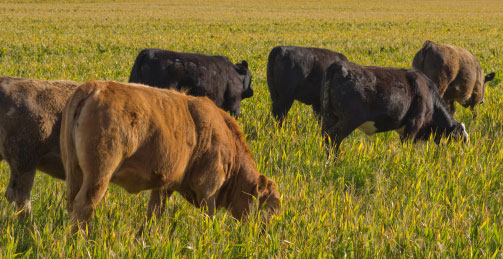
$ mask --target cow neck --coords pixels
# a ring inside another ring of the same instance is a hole
[[[242,192],[250,195],[254,195],[253,191],[256,185],[259,174],[251,157],[249,154],[242,150],[237,153],[239,153],[238,158],[234,161],[237,166],[231,169],[231,171],[223,189],[224,191],[220,193],[218,200],[222,202],[221,206],[229,207],[232,206],[233,201],[237,201],[241,195]]]
[[[448,111],[443,101],[439,100],[435,100],[432,125],[439,135],[445,132],[449,129],[453,127],[455,123],[454,120],[451,115]]]

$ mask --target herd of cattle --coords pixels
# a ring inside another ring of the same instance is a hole
[[[232,65],[227,57],[172,52],[158,49],[147,49],[140,52],[133,66],[128,84],[113,82],[44,81],[0,76],[0,159],[5,159],[10,164],[11,176],[5,195],[9,202],[14,202],[24,217],[31,214],[30,193],[37,169],[57,178],[66,180],[68,208],[74,230],[85,226],[103,197],[110,182],[117,184],[133,194],[150,188],[151,192],[147,217],[161,214],[170,195],[176,191],[197,207],[204,207],[211,216],[218,208],[227,208],[236,219],[246,219],[256,199],[267,212],[273,213],[280,207],[280,198],[275,182],[258,172],[241,130],[234,118],[223,110],[239,117],[241,100],[252,97],[251,74],[246,61]],[[485,84],[495,78],[494,72],[485,76],[475,56],[462,48],[426,41],[413,60],[413,70],[359,65],[351,62],[342,54],[323,49],[299,47],[274,47],[270,53],[267,66],[267,80],[272,102],[272,113],[281,125],[294,101],[299,101],[312,106],[314,112],[321,120],[327,146],[334,145],[337,151],[343,139],[357,128],[369,135],[374,133],[395,130],[402,139],[426,140],[433,136],[437,143],[443,137],[467,141],[468,137],[464,125],[453,119],[455,101],[472,109],[484,100]]]

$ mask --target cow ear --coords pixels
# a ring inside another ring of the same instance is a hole
[[[488,82],[493,80],[495,77],[495,73],[493,72],[489,74],[488,73],[485,77],[485,81],[483,82]]]
[[[262,175],[260,175],[258,180],[257,187],[257,193],[258,197],[264,196],[263,195],[266,190],[267,190],[268,180],[266,176]]]
[[[248,69],[248,64],[246,60],[242,60],[241,65],[244,69]]]
[[[248,69],[248,65],[247,61],[243,60],[241,63],[237,63],[235,66],[236,70],[239,74],[243,74],[245,75],[247,73]]]

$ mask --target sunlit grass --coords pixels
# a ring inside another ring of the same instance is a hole
[[[176,195],[168,203],[167,214],[151,222],[150,230],[141,240],[135,240],[135,234],[146,216],[148,191],[134,196],[115,186],[111,186],[93,218],[88,239],[70,236],[64,182],[38,173],[32,193],[33,220],[25,225],[17,223],[15,207],[0,197],[0,257],[70,257],[131,257],[164,258],[175,254],[188,257],[376,257],[412,256],[417,257],[503,257],[503,141],[503,93],[501,86],[503,27],[503,1],[452,1],[286,1],[194,1],[148,2],[58,1],[54,3],[18,3],[7,1],[0,4],[0,74],[43,79],[68,79],[82,81],[93,79],[127,81],[136,54],[143,48],[154,47],[179,51],[226,55],[236,62],[247,59],[253,74],[254,97],[243,101],[241,123],[259,170],[277,181],[282,198],[281,212],[272,218],[265,234],[260,234],[260,215],[254,214],[248,222],[239,223],[223,210],[212,220]],[[410,67],[413,56],[426,39],[465,47],[477,56],[486,72],[497,71],[496,79],[487,87],[485,102],[479,109],[478,120],[472,121],[470,112],[458,107],[457,119],[464,122],[470,135],[470,144],[401,143],[396,133],[385,133],[369,137],[357,131],[344,140],[340,159],[327,160],[318,124],[309,107],[298,103],[294,104],[282,129],[272,119],[266,80],[266,64],[269,51],[276,45],[294,45],[324,47],[343,53],[351,60],[361,64],[402,67]],[[1,166],[0,191],[5,191],[9,175],[9,168],[4,161]]]

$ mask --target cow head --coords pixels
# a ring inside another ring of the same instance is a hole
[[[280,197],[275,182],[269,179],[265,175],[261,175],[249,182],[247,178],[250,172],[248,170],[252,168],[248,166],[248,169],[243,168],[239,173],[246,177],[242,177],[235,183],[238,185],[232,188],[238,192],[230,195],[231,199],[230,203],[227,206],[229,207],[233,217],[239,220],[247,220],[248,216],[254,206],[255,201],[258,201],[259,208],[264,210],[264,216],[268,217],[279,209],[280,205]]]
[[[425,141],[429,140],[432,135],[436,144],[440,144],[442,138],[449,137],[449,141],[458,141],[462,140],[465,144],[469,142],[469,136],[466,130],[464,123],[461,123],[454,121],[454,124],[452,126],[445,128],[438,127],[438,125],[434,125],[421,129],[416,136],[414,140],[415,141],[421,140]]]
[[[468,100],[464,103],[462,104],[466,109],[466,107],[470,107],[473,109],[475,105],[484,103],[484,97],[485,93],[486,83],[493,80],[495,77],[495,73],[493,72],[489,74],[488,74],[484,77],[484,81],[477,85],[475,87],[472,94]]]
[[[485,91],[486,83],[493,80],[495,77],[495,73],[493,72],[491,73],[486,75],[484,79],[484,86],[483,88],[485,93]],[[484,96],[483,94],[482,99],[480,102],[480,104],[484,103]]]
[[[462,123],[456,122],[451,128],[447,130],[447,134],[451,137],[449,138],[455,141],[463,140],[463,142],[467,143],[469,140],[469,136],[466,130],[464,123]]]
[[[260,175],[258,181],[254,196],[256,196],[259,201],[259,206],[265,208],[269,212],[274,213],[279,209],[280,205],[280,199],[278,190],[274,181],[269,179],[265,175]]]
[[[235,64],[235,68],[238,73],[238,74],[242,76],[243,88],[242,87],[241,97],[242,99],[249,98],[253,96],[253,90],[251,87],[251,73],[248,67],[248,63],[244,60],[240,63]]]

